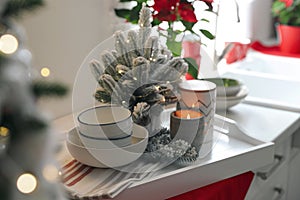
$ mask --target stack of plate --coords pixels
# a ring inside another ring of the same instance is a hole
[[[230,108],[236,105],[242,101],[248,94],[248,88],[240,81],[235,79],[229,78],[207,78],[209,79],[204,79],[213,82],[217,85],[217,89],[216,108],[218,110],[225,110]]]
[[[98,148],[88,146],[88,144],[83,142],[82,139],[83,137],[78,133],[77,128],[74,128],[68,132],[66,142],[67,148],[72,157],[84,164],[87,165],[100,168],[112,168],[121,166],[126,165],[138,159],[142,155],[146,148],[148,141],[148,131],[144,128],[138,125],[134,124],[133,127],[133,132],[131,138],[131,144],[124,147],[117,147],[117,146],[109,148],[102,148],[98,147]]]
[[[74,128],[68,133],[66,142],[69,152],[75,159],[84,164],[95,167],[104,168],[110,168],[122,166],[130,163],[139,158],[145,150],[148,142],[148,131],[144,128],[133,123],[130,110],[116,105],[107,105],[109,104],[87,109],[81,112],[78,116],[78,127]]]

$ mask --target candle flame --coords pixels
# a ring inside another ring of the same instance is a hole
[[[188,113],[187,115],[187,119],[190,119],[190,114]]]
[[[193,102],[192,107],[193,108],[195,108],[195,104]]]

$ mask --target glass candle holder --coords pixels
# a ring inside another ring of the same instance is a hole
[[[201,148],[204,138],[203,129],[204,131],[204,116],[201,112],[193,110],[176,110],[178,111],[173,111],[170,116],[170,134],[172,139],[176,140],[181,139],[187,142],[193,146],[199,152]]]
[[[210,152],[212,148],[213,140],[213,128],[214,118],[216,107],[216,84],[209,81],[199,80],[188,80],[179,84],[179,91],[181,96],[181,100],[177,105],[178,108],[183,109],[190,109],[195,110],[201,112],[204,116],[204,131],[203,129],[204,139],[203,143],[200,153],[199,151],[199,156],[202,157],[206,156]]]

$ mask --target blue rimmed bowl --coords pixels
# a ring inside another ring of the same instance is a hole
[[[80,132],[80,131],[77,126],[78,137],[79,136],[83,144],[88,147],[93,148],[97,148],[102,149],[119,147],[123,147],[127,146],[131,144],[131,140],[132,133],[124,136],[112,138],[104,137],[103,138],[99,137],[94,137],[88,136]]]
[[[130,110],[120,106],[110,105],[101,106],[90,108],[83,111],[79,114],[77,118],[78,122],[78,129],[81,135],[86,138],[90,139],[99,140],[99,141],[104,139],[115,140],[122,138],[130,137],[132,133],[133,122]]]

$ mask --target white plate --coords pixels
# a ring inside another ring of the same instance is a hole
[[[229,109],[229,108],[234,106],[241,102],[241,101],[245,99],[245,98],[248,94],[249,90],[248,89],[244,84],[238,94],[234,96],[222,97],[218,96],[216,99],[216,109],[218,110],[222,110]]]
[[[138,125],[134,124],[133,127],[132,144],[124,147],[119,147],[103,149],[93,148],[89,148],[85,147],[80,138],[77,132],[76,128],[75,128],[68,132],[66,142],[69,153],[77,160],[82,163],[90,166],[102,168],[110,168],[122,166],[130,163],[134,161],[140,157],[143,153],[146,148],[148,141],[148,131],[144,128]]]

